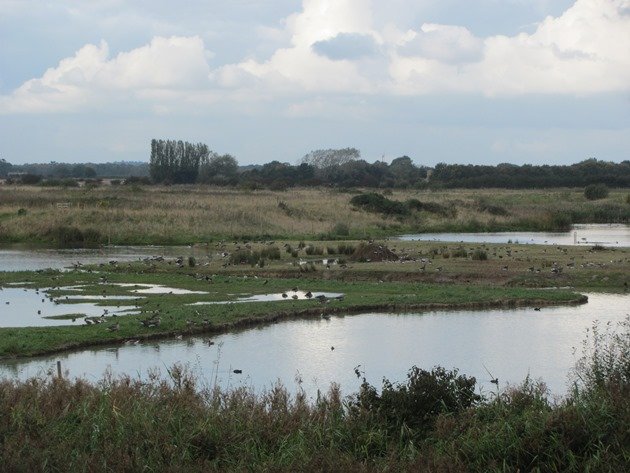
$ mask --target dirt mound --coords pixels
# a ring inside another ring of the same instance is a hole
[[[399,259],[397,255],[384,245],[370,243],[368,244],[360,244],[351,256],[350,259],[354,261],[370,262],[387,261],[395,261]]]

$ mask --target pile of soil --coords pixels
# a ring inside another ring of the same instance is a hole
[[[350,257],[351,260],[365,262],[396,261],[399,259],[397,255],[384,245],[371,243],[367,244],[363,244],[359,245]]]

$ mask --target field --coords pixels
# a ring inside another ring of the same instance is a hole
[[[28,186],[6,186],[0,186],[0,242],[9,243],[21,242],[63,246],[71,244],[188,244],[226,239],[246,240],[268,238],[303,239],[352,239],[389,236],[407,232],[529,230],[567,230],[572,223],[599,223],[626,222],[630,220],[630,205],[625,190],[612,191],[607,199],[588,201],[581,190],[542,190],[520,191],[495,189],[432,191],[401,190],[385,191],[387,199],[403,202],[414,199],[425,205],[414,209],[406,215],[394,216],[358,209],[349,202],[360,191],[302,188],[286,191],[246,190],[192,186],[108,186],[59,189]]]

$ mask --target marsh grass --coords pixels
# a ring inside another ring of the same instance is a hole
[[[395,190],[386,199],[394,205],[405,203],[405,212],[396,216],[359,210],[350,203],[352,195],[326,189],[298,188],[283,192],[190,186],[159,186],[76,188],[46,188],[34,186],[0,186],[0,242],[54,242],[56,227],[75,228],[82,232],[90,228],[96,231],[100,243],[123,244],[182,244],[221,239],[307,238],[346,239],[381,236],[407,232],[458,231],[562,230],[572,223],[597,223],[626,222],[630,220],[630,207],[622,201],[626,193],[612,191],[608,197],[597,201],[586,201],[582,192],[569,190],[519,191],[490,189],[437,191]],[[18,216],[19,209],[26,211]]]

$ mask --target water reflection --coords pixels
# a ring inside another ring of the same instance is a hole
[[[189,304],[187,305],[202,305],[225,304],[251,302],[286,301],[301,300],[307,300],[314,299],[324,302],[330,299],[343,299],[344,295],[343,293],[320,292],[294,290],[286,292],[277,293],[249,295],[230,301],[202,301]]]
[[[96,317],[106,314],[110,315],[123,313],[136,308],[132,306],[120,305],[103,307],[96,302],[86,303],[73,303],[72,301],[82,297],[75,295],[54,299],[48,295],[45,289],[28,289],[9,287],[0,288],[0,327],[18,327],[76,325],[83,322],[82,316]],[[67,314],[74,314],[75,318],[61,319],[49,319]],[[94,300],[103,300],[103,297],[95,296],[89,296]],[[113,300],[124,299],[124,296],[112,296]]]
[[[583,225],[575,225],[570,232],[559,232],[555,233],[545,232],[506,232],[484,233],[432,233],[403,235],[399,238],[402,240],[437,241],[450,242],[490,243],[506,243],[564,245],[597,245],[623,247],[630,247],[630,225],[616,224],[587,224]]]
[[[49,268],[60,269],[71,267],[76,264],[94,264],[107,263],[111,261],[126,262],[136,261],[155,256],[170,256],[193,255],[197,256],[208,252],[196,248],[182,247],[135,246],[119,247],[114,246],[95,249],[53,249],[13,247],[7,248],[0,248],[0,271],[21,271],[40,270]]]
[[[427,369],[436,365],[460,369],[461,373],[476,376],[486,392],[494,390],[486,366],[504,387],[506,382],[519,383],[528,375],[544,378],[553,393],[564,394],[567,389],[567,376],[576,359],[572,348],[581,346],[586,330],[595,320],[615,322],[625,319],[630,303],[629,295],[589,294],[589,303],[578,307],[553,307],[540,310],[529,309],[435,312],[420,314],[370,314],[322,319],[296,320],[214,337],[212,341],[202,337],[171,341],[131,344],[109,349],[89,350],[46,358],[25,361],[11,360],[0,363],[0,375],[24,378],[44,373],[59,360],[71,376],[82,376],[97,381],[109,367],[114,374],[126,373],[134,377],[146,378],[149,371],[157,367],[166,375],[166,369],[179,362],[187,364],[207,385],[269,387],[278,379],[294,390],[296,376],[301,378],[303,388],[313,397],[318,389],[326,390],[332,382],[338,382],[345,393],[357,391],[359,384],[352,370],[359,364],[371,383],[379,385],[383,377],[402,382],[412,364]],[[243,374],[234,374],[234,369],[241,369]]]

